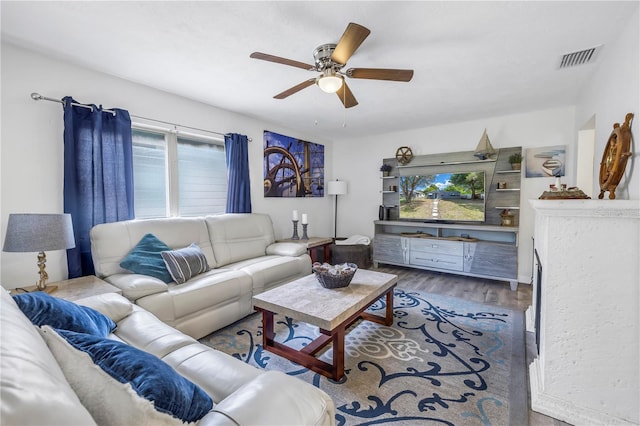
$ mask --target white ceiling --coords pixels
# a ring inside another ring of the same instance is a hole
[[[498,2],[416,1],[269,2],[211,1],[183,2],[63,2],[1,1],[2,39],[92,69],[303,132],[333,138],[361,136],[573,104],[598,63],[558,70],[561,55],[604,44],[600,58],[618,36],[617,29],[639,5],[637,1]],[[313,50],[321,44],[337,42],[349,22],[359,23],[372,31],[344,68],[358,67],[415,69],[413,80],[407,83],[353,79],[347,81],[360,105],[345,110],[336,95],[323,93],[314,85],[284,100],[273,99],[274,95],[317,74],[301,69],[248,58],[251,52],[258,51],[313,64]]]

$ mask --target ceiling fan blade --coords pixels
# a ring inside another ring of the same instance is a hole
[[[412,70],[390,69],[362,68],[351,68],[346,71],[346,75],[352,78],[367,79],[398,81],[407,82],[412,79],[414,71]]]
[[[272,55],[267,54],[260,52],[253,52],[250,56],[251,58],[263,60],[271,62],[278,63],[295,67],[301,68],[307,70],[315,70],[315,66],[297,61]]]
[[[316,80],[317,79],[313,78],[303,82],[284,91],[274,96],[275,99],[284,99],[291,95],[296,93],[303,89],[312,85],[315,84]]]
[[[368,36],[370,34],[370,30],[365,27],[355,23],[349,23],[346,29],[332,54],[331,59],[340,64],[346,64],[348,60]]]
[[[344,105],[345,108],[350,108],[359,105],[353,94],[349,88],[345,80],[340,88],[336,93],[340,100]]]

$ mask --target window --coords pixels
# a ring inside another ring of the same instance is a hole
[[[222,142],[208,137],[190,134],[186,136],[169,131],[151,130],[144,128],[134,128],[132,134],[133,142],[134,190],[135,218],[148,218],[174,216],[200,216],[225,212],[226,206],[227,182],[224,146]]]

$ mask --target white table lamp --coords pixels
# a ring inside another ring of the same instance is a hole
[[[337,199],[337,195],[343,195],[347,194],[347,183],[344,181],[334,180],[336,181],[329,181],[327,185],[327,194],[335,196],[334,223],[334,241],[337,236],[337,206],[338,208]]]

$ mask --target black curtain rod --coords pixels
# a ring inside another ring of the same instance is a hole
[[[135,115],[130,113],[130,116],[136,118],[160,123],[176,127],[179,127],[194,130],[210,133],[222,136],[226,136],[228,134],[213,131],[205,129],[197,128],[189,126],[177,124],[165,121],[144,117]],[[59,103],[64,105],[64,102],[61,100],[44,96],[35,92],[31,94],[31,98],[37,101],[41,100],[45,100]],[[81,103],[72,102],[72,106],[77,106],[85,108],[93,109],[93,105],[79,104]],[[115,115],[115,111],[107,109],[103,109],[102,111],[113,114]],[[253,138],[248,138],[248,141],[251,142]]]

